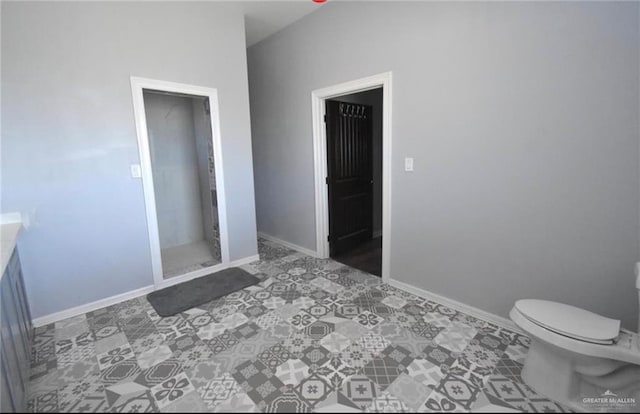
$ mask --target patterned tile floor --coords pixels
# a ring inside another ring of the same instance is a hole
[[[144,296],[37,329],[33,350],[29,408],[35,412],[231,412],[366,412],[565,411],[561,406],[535,393],[523,383],[520,374],[529,342],[526,337],[381,283],[380,279],[330,260],[315,259],[260,239],[259,246],[261,260],[243,267],[263,279],[261,283],[169,318],[159,318]]]

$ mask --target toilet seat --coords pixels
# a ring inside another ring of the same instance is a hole
[[[636,333],[621,329],[618,337],[613,344],[605,345],[581,340],[557,333],[538,324],[526,317],[514,306],[509,315],[511,319],[528,336],[565,350],[570,353],[576,353],[582,355],[628,362],[633,364],[640,365],[640,335]]]
[[[550,301],[526,299],[517,301],[514,308],[524,317],[533,323],[558,334],[577,340],[602,345],[613,345],[620,332],[620,320],[611,319],[573,306]]]

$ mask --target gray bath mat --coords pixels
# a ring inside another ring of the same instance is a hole
[[[261,280],[241,269],[236,267],[232,267],[212,274],[150,293],[147,298],[156,311],[159,316],[164,317],[171,316],[210,301],[221,297],[249,286],[257,284]]]

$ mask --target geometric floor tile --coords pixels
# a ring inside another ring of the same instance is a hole
[[[385,320],[378,315],[368,311],[364,311],[355,316],[353,320],[358,323],[362,326],[368,329],[372,329]]]
[[[428,339],[433,339],[437,337],[445,328],[438,327],[430,324],[422,320],[418,320],[417,322],[412,325],[409,329],[415,334],[424,337]]]
[[[436,365],[443,367],[449,367],[456,361],[456,356],[449,350],[438,345],[434,342],[423,349],[423,354],[426,359]]]
[[[416,412],[416,410],[409,407],[402,399],[395,396],[387,392],[383,392],[382,394],[373,400],[371,405],[364,410],[366,412],[370,412],[397,413],[407,413]]]
[[[101,371],[113,366],[127,359],[135,358],[135,354],[129,345],[125,343],[125,345],[118,347],[104,353],[97,355],[98,364]]]
[[[387,388],[386,392],[400,399],[410,408],[414,410],[419,410],[420,408],[425,402],[432,391],[432,389],[414,379],[406,374],[402,374]]]
[[[341,351],[350,345],[351,341],[345,336],[339,333],[333,332],[321,339],[320,342],[323,346],[331,352],[337,353]]]
[[[276,312],[272,311],[259,316],[255,321],[255,322],[260,328],[265,329],[275,325],[281,320],[280,316]]]
[[[128,400],[131,396],[137,396],[144,393],[148,391],[148,387],[137,383],[131,382],[123,382],[113,385],[109,385],[105,387],[105,393],[109,406],[122,405],[124,401]]]
[[[369,351],[362,347],[361,343],[353,343],[338,354],[339,358],[346,364],[356,369],[361,369],[368,363],[373,359],[374,355]]]
[[[216,337],[221,334],[227,329],[225,325],[221,323],[216,323],[214,322],[209,324],[202,326],[198,328],[197,333],[198,337],[203,340],[210,340]]]
[[[294,386],[310,375],[309,368],[301,359],[289,359],[277,367],[275,373],[276,377],[284,384]]]
[[[308,405],[312,407],[319,402],[324,400],[334,389],[330,382],[316,373],[314,373],[300,382],[294,389],[295,393]]]
[[[415,380],[433,388],[438,385],[444,376],[444,375],[439,366],[436,365],[425,359],[414,359],[411,364],[407,368],[407,374]]]
[[[464,409],[464,408],[446,396],[434,390],[429,396],[425,404],[421,407],[420,412],[468,412],[469,410]],[[489,412],[495,412],[497,411],[490,410]]]
[[[35,390],[39,384],[46,384],[47,381],[51,379],[49,375],[55,375],[55,383],[60,387],[72,383],[80,382],[90,378],[96,378],[100,373],[97,361],[96,361],[95,357],[89,360],[79,361],[66,367],[54,370],[40,378],[31,384],[31,388]]]
[[[59,410],[65,412],[80,410],[77,406],[85,405],[81,402],[86,399],[86,411],[90,411],[94,412],[102,407],[106,406],[106,397],[104,391],[104,385],[93,376],[91,376],[80,382],[70,383],[58,389],[58,395],[57,395]]]
[[[191,368],[185,371],[190,379],[194,387],[198,388],[206,384],[210,380],[222,376],[227,372],[220,361],[214,359],[200,362]]]
[[[344,287],[323,277],[318,277],[310,282],[315,286],[332,294],[336,294],[345,288]]]
[[[124,333],[120,332],[105,338],[98,339],[94,344],[96,354],[102,354],[121,346],[126,345],[128,341]]]
[[[100,378],[103,383],[111,385],[122,382],[138,375],[141,371],[134,357],[111,366],[101,371]]]
[[[171,412],[180,413],[189,413],[210,412],[210,410],[205,403],[199,396],[197,393],[193,392],[186,395],[182,398],[163,407],[161,411],[167,413]]]
[[[521,373],[523,366],[521,363],[512,360],[505,354],[498,362],[493,373],[497,375],[501,375],[506,377],[516,382],[522,383]]]
[[[434,390],[466,409],[468,410],[473,402],[477,399],[481,389],[473,385],[467,380],[450,375],[447,375]]]
[[[402,374],[402,370],[399,368],[400,364],[390,358],[385,358],[375,357],[362,369],[362,373],[369,378],[379,386],[381,391],[383,391]]]
[[[268,412],[339,412],[526,411],[562,411],[562,407],[522,385],[521,370],[530,346],[529,337],[383,283],[381,279],[329,259],[318,259],[259,238],[257,247],[262,259],[241,267],[260,279],[259,283],[169,317],[160,317],[143,296],[35,329],[30,358],[32,365],[27,406],[33,411],[92,412]]]
[[[221,376],[211,379],[204,385],[198,388],[198,392],[202,401],[204,402],[208,409],[212,409],[218,405],[227,402],[236,394],[242,391],[240,387],[235,380],[230,374],[226,373]]]
[[[513,361],[520,363],[518,364],[524,365],[526,356],[528,352],[528,348],[522,345],[509,345],[505,351],[505,355],[509,357]]]
[[[319,343],[315,343],[301,352],[298,357],[307,364],[312,369],[320,366],[327,362],[331,358],[333,354]]]
[[[497,353],[501,354],[505,351],[509,344],[509,339],[497,336],[489,333],[485,331],[481,331],[473,338],[480,345],[489,349],[495,350]]]
[[[313,408],[314,412],[325,413],[348,413],[355,412],[359,413],[362,412],[362,408],[344,396],[340,390],[335,390],[328,394],[325,399],[317,403]]]
[[[213,350],[206,344],[204,342],[198,341],[195,346],[190,347],[184,350],[176,351],[173,352],[173,357],[181,363],[183,369],[187,370],[197,365],[200,361],[204,361],[211,360],[214,356]]]
[[[248,413],[261,412],[255,404],[247,394],[243,392],[240,392],[230,397],[230,399],[217,405],[213,410],[213,412],[229,413],[233,412]]]
[[[278,396],[269,403],[265,411],[267,412],[296,413],[305,413],[312,412],[312,407],[305,401],[301,398],[293,391],[288,391]]]
[[[41,394],[29,400],[28,404],[31,412],[59,412],[57,391],[56,390]]]
[[[450,318],[439,313],[428,313],[422,316],[423,320],[431,325],[447,329],[453,326],[454,322]],[[474,328],[468,327],[470,330]]]
[[[287,322],[289,322],[294,328],[298,329],[302,329],[307,327],[315,322],[317,318],[306,311],[301,311],[287,318]]]
[[[496,413],[505,412],[521,412],[503,401],[492,395],[488,394],[483,390],[481,393],[471,406],[471,412],[492,412]]]
[[[388,316],[387,321],[391,323],[406,329],[410,329],[410,327],[414,325],[417,321],[416,317],[415,317],[404,312],[397,312]]]
[[[137,360],[140,368],[144,370],[164,361],[172,356],[172,351],[167,345],[163,345],[143,352],[137,356]]]
[[[55,351],[58,356],[73,349],[73,348],[85,346],[90,345],[94,342],[92,332],[86,332],[76,336],[68,339],[60,340],[56,341],[55,346]]]
[[[144,370],[133,379],[133,381],[139,384],[150,388],[165,381],[178,374],[182,371],[182,367],[179,361],[175,359],[167,359]]]
[[[460,378],[467,380],[469,383],[478,388],[483,388],[492,373],[493,369],[481,366],[469,361],[462,357],[457,360],[448,370],[448,374]]]
[[[464,350],[462,354],[465,358],[474,363],[485,367],[492,368],[496,366],[500,359],[502,351],[487,348],[478,343],[478,342],[475,338]]]
[[[133,412],[157,412],[158,408],[152,398],[151,394],[147,389],[138,393],[133,393],[122,396],[111,405],[110,412],[126,413]]]
[[[433,345],[437,345],[431,340],[416,334],[407,329],[395,324],[391,323],[385,321],[376,328],[377,333],[390,343],[401,346],[412,352],[414,355],[419,356],[422,354],[426,347]]]
[[[350,319],[338,318],[332,318],[332,323],[335,319],[334,323],[335,327],[334,331],[343,335],[347,337],[353,341],[368,333],[369,330],[356,322]]]
[[[390,345],[390,342],[383,336],[373,332],[366,332],[368,333],[358,339],[358,343],[360,344],[363,349],[367,351],[373,355],[378,355],[386,348]]]
[[[515,382],[503,376],[496,375],[489,378],[485,391],[488,397],[495,397],[493,401],[499,401],[518,410],[530,412],[564,412],[565,410],[558,404],[538,394],[525,384]]]
[[[153,386],[150,390],[154,400],[160,409],[182,398],[188,394],[195,391],[195,389],[188,378],[185,373],[181,373],[157,385]]]
[[[378,385],[367,377],[362,375],[355,375],[346,379],[341,386],[340,393],[354,404],[364,410],[371,405],[373,401],[381,395],[381,391]]]
[[[80,412],[84,413],[89,412],[98,413],[107,412],[108,407],[104,391],[95,393],[85,394],[83,396],[64,405],[60,405],[60,412]]]
[[[231,373],[244,392],[249,396],[260,409],[264,409],[272,401],[285,389],[284,385],[266,365],[259,360],[249,360],[237,366]]]
[[[250,320],[244,314],[240,313],[235,313],[224,318],[220,321],[223,326],[227,329],[232,329],[244,324]]]
[[[462,352],[474,337],[476,333],[475,329],[463,326],[455,322],[452,326],[445,328],[433,339],[435,343],[454,352]]]
[[[415,358],[411,352],[405,348],[399,345],[390,345],[380,353],[380,357],[393,363],[398,365],[398,369],[404,372],[408,366],[412,363]],[[389,362],[386,363],[389,365]]]
[[[321,340],[328,335],[334,332],[335,328],[335,324],[329,322],[324,320],[318,320],[309,326],[305,328],[304,333],[312,339],[317,340]]]
[[[332,357],[331,359],[321,366],[314,369],[313,372],[324,379],[336,389],[340,387],[346,378],[350,377],[358,373],[358,370],[346,364],[338,357]]]
[[[403,308],[407,303],[408,302],[404,299],[396,296],[389,296],[384,298],[381,302],[382,303],[392,308],[399,309]]]
[[[69,349],[65,352],[57,355],[57,365],[59,368],[63,368],[67,366],[72,365],[76,362],[91,359],[95,357],[95,351],[92,343],[88,345],[78,346]]]

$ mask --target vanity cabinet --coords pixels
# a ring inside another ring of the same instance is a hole
[[[27,389],[29,381],[30,367],[31,344],[33,337],[32,321],[25,290],[23,277],[17,249],[15,247],[0,280],[0,406],[1,412],[22,412],[27,410]]]

